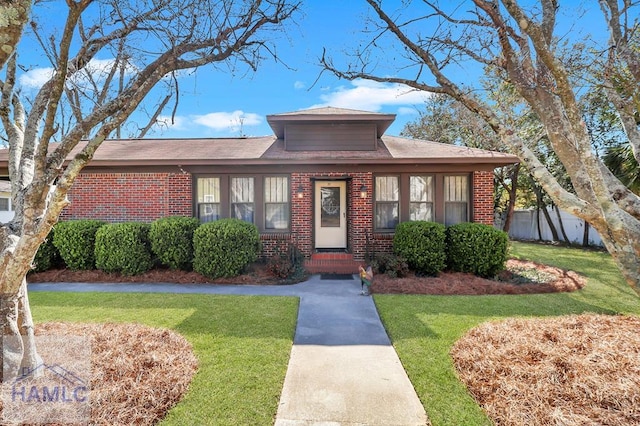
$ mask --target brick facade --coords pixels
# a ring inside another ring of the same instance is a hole
[[[473,173],[473,212],[472,216],[474,222],[493,226],[494,222],[494,176],[493,172],[487,171],[478,171]]]
[[[182,216],[192,216],[192,184],[191,175],[178,173],[108,173],[81,174],[67,196],[72,203],[63,210],[61,220],[92,218],[112,222],[138,221],[150,222],[158,218],[175,215]]]
[[[113,222],[136,221],[150,222],[158,218],[175,215],[194,216],[192,197],[192,178],[190,174],[171,173],[92,173],[79,176],[69,195],[71,203],[63,212],[61,220],[92,218]],[[300,249],[307,259],[314,253],[314,219],[314,180],[345,180],[347,184],[347,244],[354,261],[363,262],[377,253],[391,252],[393,234],[373,233],[373,172],[329,172],[297,173],[290,174],[291,224],[290,233],[270,234],[261,234],[262,258],[268,258],[286,249],[290,242]],[[493,173],[489,171],[473,172],[473,208],[472,217],[475,222],[491,225],[493,221]],[[361,198],[361,186],[366,187],[367,197]],[[297,195],[301,188],[302,198]]]

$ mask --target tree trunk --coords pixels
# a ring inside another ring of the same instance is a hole
[[[509,188],[509,198],[506,217],[503,227],[503,231],[509,233],[511,223],[513,219],[517,194],[517,181],[519,173],[520,167],[520,162],[512,169],[511,185]]]
[[[590,226],[588,222],[586,221],[584,221],[584,228],[582,246],[584,247],[588,247],[589,245],[589,234]]]
[[[19,293],[15,295],[3,295],[0,305],[0,323],[2,330],[2,350],[0,357],[4,368],[0,373],[0,380],[7,381],[36,368],[42,361],[36,350],[34,327],[27,291],[26,279],[23,280]]]
[[[565,230],[564,227],[560,211],[556,204],[553,208],[554,208],[559,224],[560,230],[562,234],[564,241],[569,244],[570,242]]]

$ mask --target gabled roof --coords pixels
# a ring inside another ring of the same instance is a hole
[[[378,137],[382,136],[395,119],[396,114],[385,114],[349,109],[330,107],[323,107],[277,114],[267,115],[267,121],[277,137],[281,139],[284,138],[284,129],[287,124],[314,124],[331,122],[350,123],[375,123]]]

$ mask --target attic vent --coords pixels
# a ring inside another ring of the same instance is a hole
[[[289,151],[371,151],[376,149],[377,132],[375,123],[336,123],[327,122],[323,123],[289,124],[285,125],[285,149]]]

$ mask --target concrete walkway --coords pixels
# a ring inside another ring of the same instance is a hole
[[[425,412],[388,338],[371,297],[360,296],[360,280],[322,280],[316,275],[304,283],[287,286],[259,286],[147,284],[79,284],[75,283],[29,284],[29,291],[124,292],[149,292],[295,296],[300,298],[297,326],[287,372],[276,418],[275,426],[312,425],[424,425],[428,422]]]

